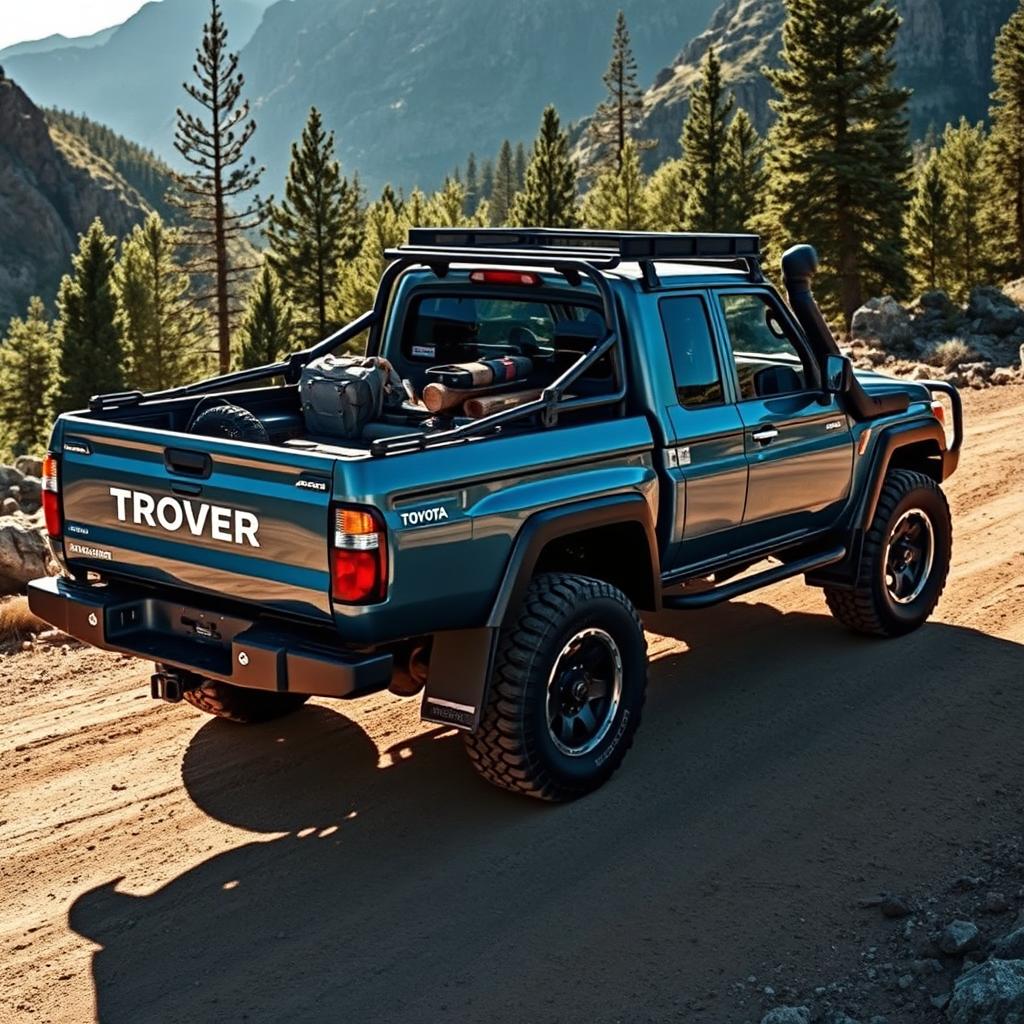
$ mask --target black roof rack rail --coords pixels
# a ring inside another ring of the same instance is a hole
[[[410,228],[408,244],[416,248],[434,248],[560,251],[564,255],[588,251],[603,255],[614,253],[623,261],[665,260],[744,259],[761,260],[760,238],[757,234],[674,232],[626,232],[547,228]]]
[[[621,262],[636,262],[640,266],[644,287],[651,291],[661,285],[654,268],[655,261],[732,266],[745,269],[751,280],[762,282],[760,238],[757,234],[673,232],[625,232],[548,228],[410,228],[407,245],[387,252],[391,259],[415,255],[437,266],[445,266],[456,258],[471,259],[476,256],[483,260],[514,257],[580,259],[609,270]]]

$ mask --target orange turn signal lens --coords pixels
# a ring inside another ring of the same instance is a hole
[[[946,417],[945,408],[941,401],[936,400],[931,403],[931,407],[933,414],[940,423],[945,427],[946,423]]]
[[[372,515],[368,512],[349,509],[338,509],[336,513],[336,531],[343,534],[352,535],[365,535],[377,533],[379,528]]]
[[[41,482],[41,501],[43,508],[47,534],[52,538],[57,539],[62,536],[62,510],[59,489],[59,461],[56,455],[49,453],[43,459]]]

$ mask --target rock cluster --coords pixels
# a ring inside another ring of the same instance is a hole
[[[776,981],[762,991],[760,1024],[937,1024],[1024,1024],[1024,844],[1017,833],[977,844],[975,871],[935,879],[923,893],[885,893],[859,900],[858,911],[877,915],[874,919],[861,917],[856,927],[864,941],[874,941],[861,952],[859,966],[828,984],[813,978],[793,978],[789,985]],[[737,983],[737,990],[749,991],[749,984]]]
[[[1009,295],[995,287],[983,286],[973,289],[965,306],[956,305],[944,291],[925,292],[913,303],[905,307],[890,296],[872,299],[854,314],[847,351],[857,366],[916,379],[940,379],[961,387],[978,388],[1024,382],[1021,357],[1024,350],[1024,309]]]
[[[14,466],[0,466],[0,594],[9,594],[21,591],[29,580],[46,574],[52,570],[41,507],[40,460],[32,457],[20,457]]]

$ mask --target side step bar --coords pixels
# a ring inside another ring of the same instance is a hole
[[[662,600],[662,607],[667,610],[689,610],[709,607],[786,579],[817,570],[840,561],[847,555],[847,549],[843,544],[831,549],[791,562],[773,567],[749,577],[742,578],[696,593],[665,596]]]

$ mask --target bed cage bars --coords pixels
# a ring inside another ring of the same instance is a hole
[[[493,266],[535,266],[553,269],[575,285],[586,276],[596,287],[608,333],[532,401],[440,432],[399,435],[370,442],[370,455],[379,456],[416,451],[500,433],[505,424],[539,415],[543,427],[555,426],[560,413],[608,405],[623,406],[626,396],[625,368],[620,341],[622,334],[617,305],[604,272],[629,261],[639,264],[644,288],[650,290],[659,287],[654,261],[744,268],[753,281],[762,281],[760,237],[751,234],[620,232],[569,229],[467,228],[411,228],[406,245],[384,251],[387,264],[372,309],[323,340],[276,363],[235,372],[150,394],[134,391],[94,396],[88,404],[91,413],[139,403],[214,393],[277,377],[296,384],[304,365],[369,331],[367,354],[379,354],[381,330],[395,283],[402,272],[421,265],[443,278],[453,263],[481,263]],[[607,354],[611,356],[614,389],[606,394],[576,398],[564,397],[570,386]]]

